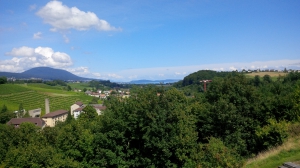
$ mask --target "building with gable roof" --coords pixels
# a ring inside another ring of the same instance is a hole
[[[33,124],[42,128],[44,128],[46,125],[45,121],[40,118],[12,118],[11,120],[7,122],[7,125],[12,125],[16,128],[18,128],[20,125],[21,124],[25,122],[33,123]]]
[[[52,112],[44,115],[43,117],[42,115],[42,119],[45,121],[46,125],[46,126],[53,127],[58,123],[56,122],[63,122],[67,119],[68,113],[68,111],[66,110],[59,110]]]
[[[81,106],[76,109],[75,109],[71,112],[72,116],[76,119],[78,118],[80,114],[84,112],[84,110],[83,110],[86,106],[82,104],[82,106]],[[106,106],[104,106],[101,104],[90,104],[96,111],[98,115],[101,115],[102,111],[106,109]],[[72,110],[72,106],[75,107],[76,107],[74,103],[71,107],[71,111]]]
[[[83,103],[79,101],[77,102],[76,102],[72,105],[71,106],[70,111],[72,116],[74,116],[74,110],[78,109],[79,108],[84,107]]]

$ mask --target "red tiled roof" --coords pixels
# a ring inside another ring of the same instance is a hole
[[[45,125],[45,121],[40,118],[13,118],[8,122],[6,123],[9,125],[19,125],[24,122],[29,122],[41,127],[43,127]]]
[[[98,109],[101,110],[105,110],[106,108],[106,106],[98,105],[93,105],[93,107]]]
[[[74,104],[76,104],[80,106],[84,105],[83,104],[83,103],[79,101]]]
[[[86,107],[80,107],[74,110],[72,111],[81,111]]]
[[[58,111],[51,112],[47,114],[46,114],[43,116],[41,117],[44,118],[53,117],[61,115],[68,113],[68,111],[66,110],[56,110]]]

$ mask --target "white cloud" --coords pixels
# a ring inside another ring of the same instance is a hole
[[[175,75],[183,75],[187,73],[185,72],[181,72],[183,73],[177,72],[175,72]]]
[[[118,78],[116,79],[120,78],[124,78],[123,77],[114,73],[112,74],[108,74],[106,75],[110,78]]]
[[[93,76],[98,77],[98,78],[102,76],[100,73],[92,73]]]
[[[158,76],[163,77],[165,75],[163,74],[158,74]]]
[[[37,6],[35,5],[37,4],[32,4],[34,5],[30,5],[29,8],[30,11],[35,10]]]
[[[19,48],[13,48],[11,52],[4,53],[7,55],[18,57],[18,56],[29,57],[34,55],[35,53],[34,49],[29,47],[23,46]]]
[[[64,34],[63,36],[65,43],[69,43],[69,38]]]
[[[42,47],[32,48],[25,46],[23,46],[19,48],[13,48],[10,52],[4,53],[8,56],[12,56],[13,58],[9,60],[5,60],[1,61],[0,59],[0,66],[2,71],[15,72],[20,72],[20,71],[35,67],[44,66],[52,67],[57,68],[64,68],[72,65],[73,64],[71,58],[68,54],[61,52],[54,52],[52,48],[46,47]]]
[[[127,78],[131,79],[135,79],[139,76],[135,75],[132,75]]]
[[[207,70],[226,71],[230,71],[246,69],[251,69],[251,66],[255,67],[255,69],[260,69],[273,68],[278,67],[278,69],[282,69],[290,67],[296,68],[300,69],[300,64],[294,64],[300,62],[300,60],[274,60],[270,61],[260,61],[245,63],[240,62],[232,63],[209,64],[201,65],[184,66],[170,67],[158,67],[138,69],[128,69],[117,72],[114,72],[125,78],[119,79],[124,81],[127,79],[131,79],[127,76],[132,76],[132,74],[138,75],[138,79],[181,79],[188,75],[188,74],[201,70]],[[164,74],[164,76],[159,76],[156,74]]]
[[[229,70],[234,71],[236,71],[238,69],[233,66],[231,66],[230,65]]]
[[[38,33],[34,33],[33,38],[34,39],[40,39],[42,34],[41,32],[36,32]]]
[[[50,1],[36,13],[38,16],[42,18],[44,22],[51,25],[52,26],[51,31],[74,29],[81,31],[86,30],[93,28],[100,31],[104,31],[121,30],[112,26],[106,21],[98,18],[96,14],[92,12],[89,11],[87,12],[79,10],[77,7],[69,7],[65,5],[61,4],[63,3],[59,1]]]
[[[66,68],[66,70],[74,74],[79,76],[84,75],[90,74],[88,67],[79,67],[75,68]]]

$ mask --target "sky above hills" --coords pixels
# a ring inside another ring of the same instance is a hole
[[[11,72],[22,72],[31,68],[43,66],[64,69],[79,76],[103,79],[109,79],[113,81],[128,81],[140,79],[158,80],[163,79],[180,79],[193,72],[204,69],[208,69],[222,71],[248,69],[287,68],[300,69],[300,0],[285,1],[281,0],[253,0],[249,1],[231,0],[225,1],[217,0],[213,1],[209,0],[146,0],[111,1],[97,0],[73,1],[69,0],[59,1],[33,0],[29,1],[17,0],[0,0],[0,71]]]

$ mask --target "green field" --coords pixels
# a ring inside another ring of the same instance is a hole
[[[300,156],[300,137],[295,137],[297,138],[292,138],[290,139],[282,145],[270,150],[263,152],[255,157],[255,158],[249,160],[245,166],[245,168],[269,168],[281,166],[284,162],[293,162],[297,164],[299,164]]]
[[[28,111],[32,109],[41,108],[43,114],[45,110],[45,98],[48,98],[50,103],[50,111],[55,111],[61,109],[69,110],[72,104],[77,101],[81,101],[86,104],[93,98],[82,93],[75,92],[71,91],[67,91],[63,90],[63,87],[45,85],[45,84],[4,84],[0,86],[0,109],[5,104],[9,111],[14,111],[18,110],[20,104],[22,103],[24,108]]]
[[[269,75],[273,81],[277,80],[277,78],[281,76],[281,77],[286,75],[289,73],[279,72],[254,72],[250,73],[245,73],[246,77],[253,78],[257,75],[262,78],[264,75]]]
[[[85,88],[88,90],[92,90],[93,88],[88,85],[90,84],[86,83],[68,83],[68,86],[69,84],[72,88],[73,89],[79,89],[83,90]]]

